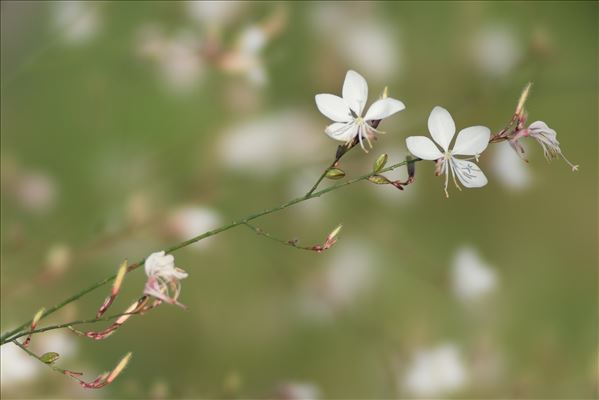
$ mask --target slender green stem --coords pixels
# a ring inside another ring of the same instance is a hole
[[[213,230],[204,233],[171,247],[166,250],[167,253],[171,253],[204,239],[210,237],[258,218],[269,214],[277,212],[304,201],[319,197],[325,194],[358,182],[366,180],[372,176],[391,171],[407,164],[407,160],[385,168],[377,172],[373,172],[339,183],[318,191],[310,191],[305,195],[301,196],[279,205],[250,215]],[[85,289],[71,296],[59,303],[46,309],[41,318],[45,318],[72,302],[100,287],[112,281],[116,278],[116,273],[97,282]],[[30,327],[32,321],[29,320],[16,328],[5,333],[0,336],[0,346],[8,342],[8,339]],[[144,259],[128,266],[128,272],[136,269],[144,264]],[[421,161],[420,158],[409,162]]]
[[[347,143],[344,145],[338,147],[337,153],[335,159],[323,172],[316,182],[306,194],[306,196],[311,195],[315,191],[326,176],[329,170],[337,166],[342,157],[346,154],[357,145],[358,141],[356,137],[351,143]],[[377,127],[380,121],[373,121],[373,127]]]
[[[330,166],[326,168],[318,179],[312,187],[307,193],[306,196],[308,196],[312,194],[318,187],[323,180],[330,169],[334,167],[338,160],[337,158]]]
[[[5,340],[7,342],[13,341],[19,338],[27,335],[32,334],[32,335],[48,331],[53,330],[64,328],[77,325],[95,323],[104,321],[108,321],[127,315],[137,315],[140,313],[120,313],[112,315],[96,319],[96,318],[87,319],[83,320],[77,320],[60,324],[52,325],[36,329],[29,331],[20,332],[10,337]]]

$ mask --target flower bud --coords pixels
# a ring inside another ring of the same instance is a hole
[[[37,325],[39,321],[42,317],[45,311],[45,308],[41,308],[34,316],[34,317],[32,321],[31,328],[34,329]]]
[[[408,155],[406,158],[407,163],[408,179],[410,183],[414,180],[415,176],[415,170],[416,166],[415,164],[415,160],[412,156]]]
[[[380,99],[384,99],[388,98],[388,86],[385,86],[383,91],[380,97]]]
[[[40,356],[40,360],[47,364],[52,364],[60,358],[60,356],[58,353],[54,352],[47,352]]]
[[[128,364],[131,358],[132,354],[130,351],[129,353],[125,355],[117,365],[109,374],[106,379],[106,383],[108,384],[115,380],[118,376],[125,368]]]
[[[389,183],[388,179],[380,175],[373,175],[368,178],[369,181],[375,184],[383,185],[384,184],[389,184]]]
[[[524,108],[525,103],[529,94],[532,84],[530,81],[526,86],[522,92],[518,102],[518,104],[515,111],[515,114],[519,116],[522,112]]]
[[[373,172],[377,173],[382,170],[385,166],[387,162],[388,159],[388,155],[386,154],[381,154],[377,159],[374,164],[373,168]]]
[[[338,168],[332,168],[327,171],[325,176],[329,179],[336,180],[343,178],[345,176],[345,172],[342,170]]]
[[[128,262],[127,260],[124,260],[121,264],[118,270],[117,275],[113,284],[113,288],[112,293],[114,297],[119,291],[124,279],[127,272]]]
[[[335,239],[341,230],[343,226],[344,225],[340,224],[327,236],[327,241]]]

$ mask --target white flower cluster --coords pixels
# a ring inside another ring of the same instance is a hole
[[[477,188],[485,186],[488,182],[486,176],[475,162],[491,141],[507,140],[520,156],[524,150],[517,140],[528,135],[539,142],[547,159],[561,157],[575,170],[579,167],[569,162],[562,153],[556,138],[556,132],[541,121],[537,121],[525,128],[526,115],[522,109],[530,88],[530,83],[523,93],[512,122],[518,122],[512,130],[505,130],[492,138],[490,129],[484,126],[474,126],[462,129],[458,134],[453,145],[450,147],[456,132],[456,125],[450,114],[445,108],[438,106],[434,107],[428,119],[428,128],[433,140],[423,136],[411,136],[406,139],[407,148],[415,156],[422,160],[431,160],[436,162],[436,175],[445,175],[444,188],[447,197],[450,174],[457,188],[461,190],[459,183],[466,188]],[[325,128],[325,133],[333,139],[345,142],[348,147],[358,143],[366,152],[365,141],[372,148],[371,141],[377,133],[384,133],[377,129],[382,120],[404,109],[404,105],[401,101],[387,97],[385,93],[382,98],[374,102],[364,115],[363,111],[368,98],[368,86],[365,79],[355,71],[349,70],[346,75],[342,90],[342,97],[331,94],[316,94],[315,99],[319,111],[334,122]]]

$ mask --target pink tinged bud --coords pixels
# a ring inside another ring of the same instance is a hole
[[[312,249],[313,250],[319,253],[328,249],[335,245],[337,241],[337,237],[342,228],[342,225],[338,225],[327,237],[325,240],[324,244],[320,245],[313,246]]]
[[[529,82],[526,86],[522,92],[517,105],[515,112],[516,115],[521,116],[523,112],[525,105],[527,99],[533,82]]]
[[[117,275],[113,284],[112,295],[115,296],[117,295],[124,280],[125,276],[127,272],[128,262],[127,260],[124,260],[118,270]]]
[[[128,266],[128,261],[124,260],[121,264],[118,270],[117,275],[113,284],[111,295],[104,300],[104,302],[99,309],[96,315],[96,319],[99,319],[108,309],[112,304],[116,298],[119,292],[127,272]]]
[[[41,308],[34,316],[33,320],[32,321],[31,328],[32,330],[35,329],[35,328],[42,317],[45,311],[45,308]]]
[[[328,241],[336,239],[337,236],[341,230],[343,226],[343,225],[340,224],[328,235],[327,240]]]
[[[103,340],[110,336],[128,320],[132,316],[146,311],[147,296],[144,296],[127,308],[123,314],[115,320],[115,322],[105,329],[101,331],[92,331],[84,332],[76,329],[71,326],[67,327],[75,333],[81,336],[85,336],[94,340]]]
[[[78,380],[81,386],[88,389],[98,389],[103,387],[113,382],[122,372],[126,367],[131,359],[132,353],[130,352],[123,357],[112,371],[105,372],[98,376],[94,381],[90,382],[85,382],[78,377],[83,374],[75,372],[69,371],[64,371],[65,374],[70,376]]]
[[[37,325],[43,316],[45,312],[45,308],[41,308],[34,316],[30,327],[30,332],[32,332],[37,326]],[[32,337],[32,333],[30,333],[27,337],[23,344],[24,348],[28,346],[30,342]]]
[[[127,355],[125,355],[117,365],[110,373],[106,380],[108,384],[113,382],[122,372],[126,367],[130,361],[132,354],[130,351]]]

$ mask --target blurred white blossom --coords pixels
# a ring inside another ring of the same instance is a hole
[[[439,397],[456,391],[462,388],[468,381],[468,374],[460,353],[458,349],[455,345],[446,343],[429,349],[420,349],[414,353],[405,373],[400,379],[398,386],[404,390],[409,395],[420,397]]]
[[[236,47],[229,51],[224,53],[219,61],[219,66],[225,71],[234,74],[238,74],[245,75],[246,79],[252,84],[258,86],[263,86],[268,82],[267,74],[261,54],[269,39],[260,25],[250,25],[241,32]]]
[[[234,46],[230,49],[223,49],[217,59],[217,65],[224,71],[234,75],[240,75],[244,76],[250,84],[260,87],[268,83],[268,74],[264,57],[264,51],[269,43],[282,32],[287,23],[287,13],[285,7],[281,5],[277,7],[263,20],[247,25],[239,32]]]
[[[233,20],[240,12],[246,4],[244,1],[234,1],[230,0],[224,1],[215,1],[204,0],[200,1],[186,1],[185,5],[187,13],[190,17],[201,25],[205,26],[210,29],[214,29],[219,28]]]
[[[16,185],[16,195],[22,206],[31,211],[40,213],[47,212],[55,203],[57,196],[57,190],[55,182],[47,173],[39,172],[26,172],[19,176]]]
[[[320,33],[319,39],[330,45],[338,56],[344,60],[344,64],[351,65],[367,74],[371,79],[381,82],[396,77],[401,71],[400,54],[401,44],[399,40],[396,25],[387,23],[383,18],[378,18],[370,11],[374,8],[365,3],[355,3],[355,7],[347,7],[341,3],[329,2],[312,2],[311,22],[315,30]]]
[[[334,252],[329,253],[329,258],[324,269],[319,271],[307,281],[300,298],[300,305],[307,315],[321,319],[328,319],[336,313],[350,307],[363,295],[373,288],[376,282],[378,270],[374,261],[374,255],[366,240],[353,240],[344,237],[337,245]]]
[[[311,383],[303,382],[287,382],[282,384],[276,389],[275,394],[275,399],[290,400],[316,400],[321,398],[321,392],[317,386]]]
[[[262,177],[270,177],[285,169],[298,164],[302,164],[318,155],[323,147],[316,134],[319,129],[312,118],[311,114],[299,111],[286,110],[273,114],[250,119],[233,125],[220,135],[220,141],[218,145],[218,152],[224,164],[229,168],[244,173]]]
[[[521,43],[519,43],[514,31],[511,27],[502,25],[490,25],[484,27],[475,37],[472,48],[473,57],[476,63],[482,72],[492,77],[497,77],[506,75],[511,72],[521,59],[523,51]]]
[[[56,243],[49,248],[46,256],[45,267],[48,272],[53,276],[60,275],[66,271],[70,265],[73,257],[72,250],[70,246],[64,243]]]
[[[452,282],[454,291],[457,297],[465,301],[474,301],[491,292],[496,288],[498,279],[495,270],[482,259],[474,248],[470,246],[463,246],[458,249],[454,257],[452,268]]]
[[[514,152],[509,144],[504,142],[495,144],[492,149],[490,160],[491,167],[499,182],[509,189],[520,190],[527,188],[531,184],[532,178],[531,170],[525,162]]]
[[[395,78],[397,73],[401,71],[399,60],[400,53],[398,36],[396,28],[390,26],[379,20],[362,20],[352,24],[350,28],[346,26],[347,31],[345,37],[339,44],[342,55],[347,59],[350,64],[379,80]]]
[[[8,343],[0,347],[0,360],[1,364],[0,373],[0,379],[3,389],[16,385],[24,383],[31,384],[32,380],[38,376],[42,367],[38,362],[12,343]]]
[[[287,183],[287,192],[289,198],[295,198],[305,194],[311,188],[322,173],[322,167],[318,167],[314,166],[309,168],[297,169]],[[336,205],[334,198],[323,196],[317,201],[307,201],[299,203],[295,206],[298,214],[303,221],[310,221],[315,223],[323,218],[328,210]]]
[[[201,43],[198,34],[189,30],[181,30],[173,35],[167,35],[158,26],[148,25],[140,29],[137,45],[137,50],[140,55],[154,62],[158,69],[160,75],[167,87],[177,94],[190,93],[202,79],[205,67],[200,53]]]
[[[99,31],[101,24],[101,19],[97,3],[89,1],[59,1],[51,2],[53,9],[54,24],[61,34],[66,42],[73,45],[82,44],[94,38]]]
[[[167,228],[169,233],[174,235],[180,240],[186,240],[205,232],[211,230],[220,226],[222,219],[218,212],[208,207],[192,206],[186,206],[175,210],[167,219]],[[197,249],[204,248],[209,245],[211,237],[193,244],[191,248]]]
[[[76,337],[67,331],[54,330],[46,333],[34,336],[32,344],[34,348],[39,349],[39,353],[42,354],[49,351],[55,352],[59,354],[61,359],[71,357],[76,354],[78,347],[78,342]]]

